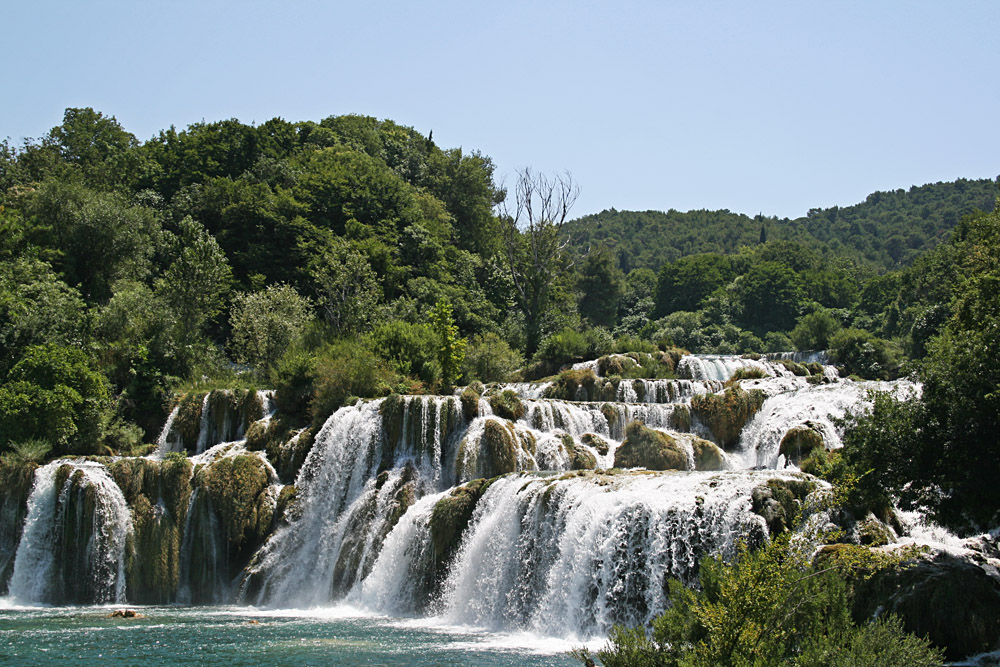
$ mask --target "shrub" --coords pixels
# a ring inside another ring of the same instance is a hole
[[[829,341],[831,358],[836,364],[843,367],[848,374],[857,375],[867,379],[892,379],[898,375],[901,352],[895,344],[877,337],[865,330],[851,328],[838,331]]]
[[[522,366],[524,362],[522,355],[511,347],[495,333],[489,332],[474,336],[467,350],[463,370],[465,381],[496,382],[501,382],[506,380]]]

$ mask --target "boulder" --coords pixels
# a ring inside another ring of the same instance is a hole
[[[630,422],[626,428],[626,437],[615,453],[615,467],[622,468],[644,467],[649,470],[688,470],[688,459],[686,453],[679,447],[675,439],[667,433],[648,428],[639,422]]]

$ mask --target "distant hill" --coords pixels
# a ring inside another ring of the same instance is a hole
[[[985,179],[971,180],[959,179],[953,182],[943,182],[869,195],[864,202],[852,206],[810,210],[806,216],[794,219],[739,214],[728,211],[620,211],[611,209],[570,221],[564,228],[575,252],[583,253],[591,246],[605,244],[616,252],[620,266],[625,272],[642,267],[658,270],[663,264],[687,255],[708,252],[732,254],[742,246],[760,243],[762,226],[768,240],[794,240],[814,244],[823,254],[848,256],[886,270],[910,265],[917,256],[941,242],[962,217],[976,210],[993,211],[998,193],[997,180]]]

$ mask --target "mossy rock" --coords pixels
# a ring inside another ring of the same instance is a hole
[[[178,402],[178,411],[172,425],[173,432],[176,433],[184,450],[191,452],[196,451],[200,430],[203,404],[205,393],[186,393],[181,396]]]
[[[490,396],[488,400],[495,415],[512,421],[516,421],[522,418],[525,414],[525,407],[516,393],[511,390],[506,390],[501,393]]]
[[[855,581],[852,614],[857,623],[867,622],[877,615],[894,614],[901,618],[905,631],[921,636],[927,636],[932,643],[944,649],[946,659],[953,661],[977,654],[1000,649],[1000,584],[976,564],[940,553],[934,560],[922,560],[878,571],[868,578]]]
[[[605,382],[596,376],[592,369],[586,369],[568,370],[561,372],[550,386],[546,389],[545,396],[547,398],[571,401],[586,401],[613,400],[614,396],[603,396],[607,393],[613,393],[613,386],[609,383],[610,391],[604,391]]]
[[[686,405],[681,404],[676,406],[670,416],[669,421],[671,429],[680,432],[690,432],[692,423],[692,417],[690,408]]]
[[[809,376],[810,372],[804,364],[786,359],[781,359],[776,361],[797,376],[804,377]]]
[[[0,499],[0,594],[5,593],[12,574],[17,548],[20,541],[27,512],[27,501],[33,485],[34,472],[39,466],[32,461],[18,460],[12,457],[0,457],[0,485],[3,489]]]
[[[597,466],[596,457],[589,451],[577,445],[572,436],[564,434],[560,437],[563,448],[566,452],[569,462],[569,466],[571,470],[594,470]]]
[[[695,465],[695,469],[701,471],[718,471],[726,468],[725,457],[723,452],[714,443],[700,438],[694,437],[692,440],[692,446]]]
[[[484,477],[490,478],[514,472],[516,471],[518,458],[517,453],[518,443],[516,435],[510,427],[494,419],[489,419],[485,422],[480,444],[480,466]]]
[[[245,547],[253,548],[263,542],[270,528],[274,508],[265,508],[262,497],[268,487],[268,473],[263,461],[256,455],[250,453],[219,458],[198,471],[195,476],[195,483],[207,493],[213,507],[218,514],[228,544],[233,555],[241,553]]]
[[[726,382],[726,386],[731,386],[736,385],[739,381],[743,380],[762,379],[768,377],[768,374],[761,368],[753,366],[746,366],[744,367],[738,368]]]
[[[449,564],[458,548],[463,532],[471,519],[476,504],[492,483],[486,479],[476,479],[453,489],[449,494],[438,501],[433,508],[429,524],[431,541],[434,552],[434,561],[436,565],[436,580],[442,580]]]
[[[678,445],[675,439],[666,433],[649,428],[639,422],[635,421],[628,424],[625,439],[615,452],[615,468],[632,468],[641,467],[651,470],[688,470],[688,456]]]
[[[607,455],[609,448],[609,444],[602,436],[591,433],[585,433],[580,438],[581,443],[592,448],[602,456]]]
[[[858,522],[855,527],[854,532],[855,539],[860,545],[874,547],[883,546],[895,541],[895,537],[889,527],[872,514],[871,514],[863,520]]]
[[[298,499],[297,486],[289,484],[282,487],[277,497],[272,520],[272,530],[278,527],[286,525],[297,518],[300,513],[300,509],[297,503]]]
[[[405,399],[401,394],[391,394],[385,398],[379,408],[382,419],[384,438],[384,442],[391,447],[395,447],[402,437],[403,431],[403,424],[406,406]]]
[[[623,377],[628,375],[628,373],[639,366],[638,360],[630,356],[622,355],[607,355],[598,359],[597,367],[599,375],[606,377],[614,375]]]
[[[751,491],[752,511],[764,518],[770,533],[776,535],[791,528],[799,514],[803,502],[808,495],[815,487],[815,483],[806,479],[773,479],[755,488]]]
[[[691,404],[692,413],[709,429],[718,445],[727,449],[738,443],[740,434],[744,426],[759,410],[766,399],[765,393],[757,389],[747,391],[737,386],[727,388],[722,394],[704,394],[693,397]]]
[[[759,361],[762,357],[762,355],[758,353],[745,353],[741,355],[741,358],[750,360]]]
[[[463,416],[466,422],[470,422],[474,419],[479,416],[479,403],[482,395],[470,386],[465,388],[460,396]]]
[[[786,460],[797,465],[805,459],[816,449],[825,447],[823,436],[812,423],[807,422],[804,426],[790,428],[782,438],[779,447],[779,454],[785,456]]]
[[[811,375],[824,375],[824,369],[823,365],[817,362],[810,362],[804,365]]]

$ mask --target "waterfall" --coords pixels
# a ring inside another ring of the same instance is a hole
[[[752,510],[751,490],[771,479],[795,476],[778,450],[789,429],[812,429],[829,449],[840,446],[839,418],[865,404],[868,390],[919,391],[911,382],[861,383],[839,379],[831,366],[820,376],[798,376],[779,361],[708,355],[683,357],[678,370],[689,379],[606,379],[601,394],[617,400],[592,402],[544,398],[548,383],[493,385],[490,392],[512,390],[521,398],[511,421],[494,413],[487,397],[471,402],[452,396],[392,396],[341,407],[315,432],[278,415],[251,439],[252,452],[243,439],[251,423],[274,416],[273,392],[221,391],[182,396],[163,427],[155,457],[109,464],[62,460],[37,469],[26,507],[23,534],[16,548],[9,591],[20,601],[58,604],[121,601],[134,584],[134,599],[174,600],[191,604],[246,603],[285,607],[309,607],[344,600],[384,614],[430,614],[446,623],[583,638],[606,632],[614,623],[645,623],[664,610],[666,580],[696,581],[699,558],[711,553],[731,555],[739,538],[765,539],[767,526]],[[692,468],[703,450],[695,435],[708,433],[690,402],[694,396],[725,391],[725,381],[741,368],[757,368],[764,377],[740,380],[740,387],[764,392],[763,406],[744,426],[737,444],[721,454],[723,472],[657,472],[612,470],[628,424],[635,422],[669,434]],[[283,488],[270,460],[301,446],[302,466],[283,470],[295,483]],[[168,507],[172,518],[169,531],[156,524]],[[160,556],[175,564],[169,574],[155,564]],[[187,461],[164,455],[172,451],[189,453]]]
[[[835,449],[841,446],[842,428],[837,423],[850,410],[856,411],[866,404],[868,392],[872,390],[897,392],[901,397],[918,390],[917,384],[900,379],[894,382],[876,382],[860,383],[848,382],[812,387],[801,387],[790,391],[773,393],[764,403],[759,411],[744,428],[740,438],[739,451],[734,454],[743,468],[775,468],[784,462],[779,460],[779,447],[782,437],[792,428],[807,425],[821,434],[827,449]]]
[[[740,537],[760,538],[767,531],[759,517],[751,513],[750,490],[770,476],[758,473],[729,474],[685,473],[679,474],[533,478],[515,475],[494,482],[478,505],[438,601],[438,613],[450,623],[506,630],[529,630],[556,636],[585,638],[607,631],[613,623],[645,623],[664,610],[666,581],[673,577],[692,582],[700,556],[717,551],[731,556]],[[410,566],[402,552],[393,553],[399,567]]]
[[[10,595],[22,603],[94,603],[123,601],[125,592],[125,543],[132,531],[131,516],[122,492],[109,476],[106,468],[100,464],[80,461],[58,460],[36,470],[33,488],[28,500],[28,512],[22,538],[18,547],[10,587]]]

